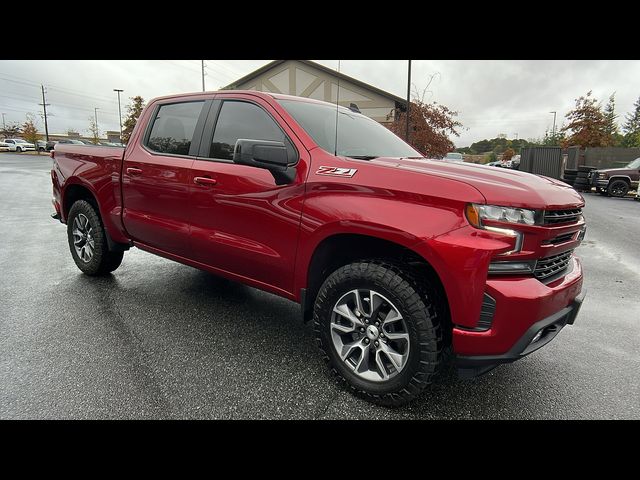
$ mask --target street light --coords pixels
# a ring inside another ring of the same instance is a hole
[[[122,125],[121,112],[120,93],[124,91],[121,89],[113,89],[113,91],[117,92],[118,100],[119,115],[120,135],[120,142],[122,142]]]
[[[552,130],[554,139],[555,139],[556,121],[556,111],[552,111],[548,113],[552,113],[554,115],[553,128]]]

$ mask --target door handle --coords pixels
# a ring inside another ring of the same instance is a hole
[[[204,177],[196,176],[198,177],[194,177],[194,183],[202,185],[215,185],[217,184],[217,180],[209,177]]]
[[[126,169],[127,173],[133,176],[141,175],[142,174],[142,170],[137,168],[130,167]]]

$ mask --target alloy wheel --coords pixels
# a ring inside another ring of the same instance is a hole
[[[398,375],[407,364],[410,347],[410,338],[406,323],[401,313],[390,300],[374,290],[366,289],[355,289],[346,293],[336,302],[331,316],[330,329],[334,348],[342,362],[358,376],[366,380],[378,382],[386,381]]]
[[[95,249],[95,240],[93,236],[93,232],[92,227],[88,219],[84,214],[80,213],[75,218],[73,224],[73,237],[74,247],[77,255],[84,263],[89,263],[93,257]]]

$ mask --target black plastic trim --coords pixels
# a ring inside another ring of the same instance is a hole
[[[573,325],[586,294],[584,289],[570,305],[550,316],[535,323],[530,327],[525,332],[509,351],[502,355],[482,356],[456,356],[456,364],[458,368],[458,375],[462,378],[472,378],[487,372],[499,365],[505,363],[510,363],[520,359],[539,349],[548,343],[567,325]],[[530,343],[540,330],[546,330],[542,337],[533,344]]]

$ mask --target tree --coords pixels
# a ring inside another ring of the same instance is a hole
[[[25,140],[32,143],[36,146],[36,152],[40,153],[39,149],[37,148],[38,134],[37,128],[34,119],[35,117],[31,114],[27,114],[26,119],[22,127],[22,135]]]
[[[90,116],[89,119],[89,126],[88,130],[91,136],[92,142],[97,145],[99,142],[99,129],[94,116]]]
[[[413,94],[413,99],[410,104],[409,123],[409,143],[424,155],[428,157],[440,158],[453,151],[456,147],[450,139],[449,135],[459,136],[458,128],[463,125],[454,118],[459,113],[451,110],[447,107],[436,102],[427,103],[424,98],[433,77],[433,75],[426,88],[420,94],[416,89]],[[402,138],[406,135],[406,111],[396,111],[396,118],[388,128]]]
[[[9,124],[4,127],[0,130],[0,135],[4,138],[10,138],[19,137],[22,133],[22,126],[16,123],[12,123],[14,124]]]
[[[567,125],[561,128],[561,131],[568,134],[562,146],[578,145],[582,147],[605,147],[613,144],[613,136],[607,133],[607,120],[601,106],[596,99],[592,97],[592,91],[589,91],[586,96],[582,96],[575,100],[575,107],[565,115],[568,121]]]
[[[129,140],[139,117],[143,110],[145,105],[144,99],[140,96],[136,96],[134,97],[130,97],[132,103],[126,106],[127,112],[127,117],[123,123],[123,128],[121,141],[126,144]]]
[[[611,95],[604,109],[604,115],[606,120],[606,124],[605,131],[608,135],[614,136],[619,133],[619,130],[617,122],[618,115],[615,112],[615,92],[611,94]]]
[[[622,143],[624,147],[640,147],[640,98],[634,103],[634,111],[626,116],[625,120],[626,120],[622,127],[624,133],[624,137]]]
[[[514,149],[510,147],[503,152],[501,160],[504,162],[510,160],[516,153]]]
[[[558,146],[563,145],[566,141],[566,135],[564,131],[564,123],[560,129],[555,132],[555,135],[552,130],[546,129],[544,137],[540,141],[540,145],[545,146]]]

